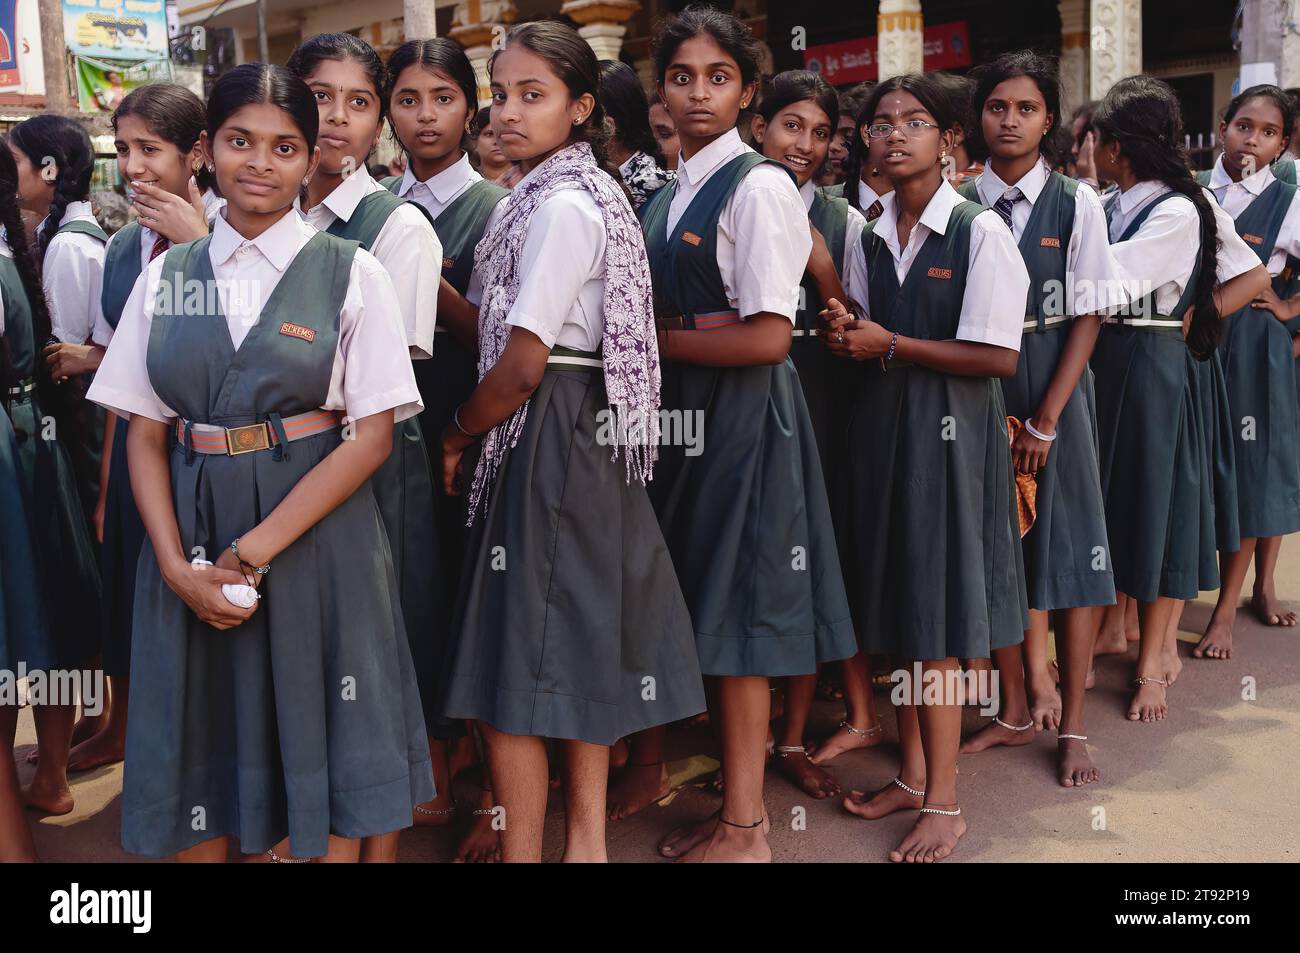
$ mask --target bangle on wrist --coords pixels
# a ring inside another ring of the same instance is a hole
[[[1035,427],[1030,419],[1024,421],[1024,428],[1034,437],[1045,442],[1051,442],[1055,441],[1057,437],[1057,433],[1046,434],[1040,431]]]
[[[241,557],[238,550],[238,545],[239,539],[235,538],[230,545],[230,549],[241,566],[246,567],[258,575],[265,575],[270,570],[270,563],[261,566],[248,562]]]
[[[462,435],[471,440],[477,440],[485,435],[482,433],[473,433],[467,430],[461,423],[459,418],[459,414],[463,404],[456,406],[453,415],[453,424]]]

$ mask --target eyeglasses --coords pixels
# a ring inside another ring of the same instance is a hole
[[[897,126],[887,123],[876,123],[866,127],[868,137],[872,139],[883,139],[887,137],[897,128],[902,130],[905,136],[910,137],[918,136],[927,128],[940,128],[937,124],[918,119],[912,119]]]

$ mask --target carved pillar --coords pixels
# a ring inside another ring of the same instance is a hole
[[[1090,0],[1090,17],[1091,27],[1089,96],[1094,99],[1101,99],[1114,83],[1124,77],[1142,72],[1142,0]]]
[[[1059,0],[1058,6],[1061,22],[1061,43],[1060,72],[1065,112],[1069,112],[1089,99],[1089,47],[1088,10],[1085,0]],[[1066,117],[1057,117],[1057,123],[1065,121]]]
[[[467,56],[474,67],[478,80],[478,96],[481,108],[490,102],[490,82],[486,65],[493,51],[502,47],[510,24],[514,23],[517,13],[512,0],[462,0],[454,9],[451,27],[448,35],[464,48]]]
[[[923,71],[923,17],[921,0],[880,0],[877,27],[878,42],[877,57],[879,68],[879,81],[905,73]]]
[[[638,0],[567,0],[559,10],[580,25],[577,32],[589,42],[599,60],[618,60],[622,42],[627,30],[626,23],[640,7]]]

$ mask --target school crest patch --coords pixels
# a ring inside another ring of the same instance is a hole
[[[1060,241],[1059,237],[1042,236],[1040,240],[1040,247],[1055,248],[1060,248]]]
[[[946,268],[941,268],[937,267],[930,267],[927,272],[927,276],[931,278],[946,279],[951,279],[953,274],[952,269]]]
[[[314,329],[287,322],[281,324],[279,331],[280,334],[301,339],[309,343],[314,340],[315,333]]]

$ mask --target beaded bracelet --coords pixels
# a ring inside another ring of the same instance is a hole
[[[270,562],[262,566],[257,566],[242,559],[239,554],[237,546],[240,539],[235,538],[230,545],[230,548],[240,565],[248,568],[257,574],[264,575],[270,570]]]
[[[890,345],[885,359],[886,363],[892,362],[896,349],[898,337],[898,332],[894,332],[892,336]]]

